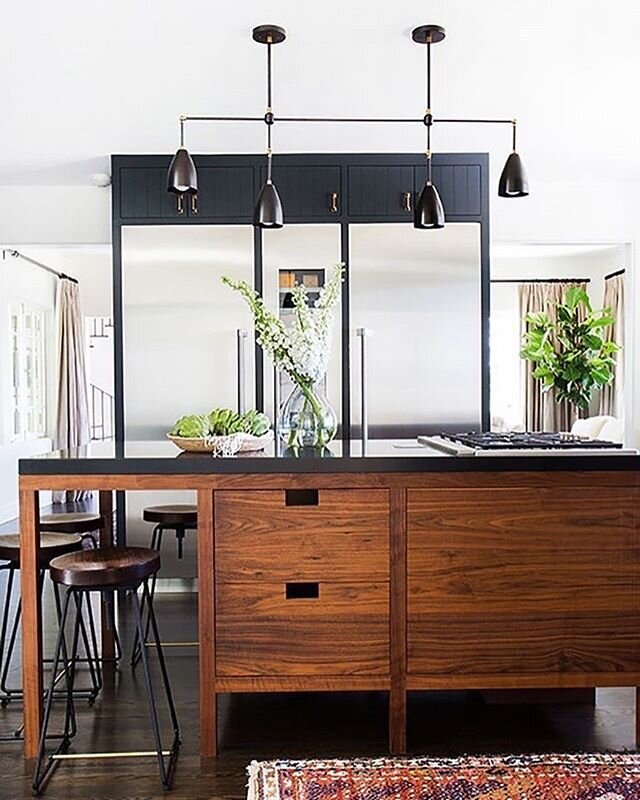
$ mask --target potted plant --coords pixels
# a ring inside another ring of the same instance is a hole
[[[542,381],[544,392],[554,388],[557,401],[567,400],[582,411],[588,411],[593,390],[609,384],[614,378],[615,354],[620,348],[615,342],[606,339],[606,328],[614,322],[609,308],[594,310],[586,291],[580,287],[572,287],[567,290],[564,300],[553,304],[549,314],[543,311],[528,314],[526,318],[527,328],[522,341],[521,357],[532,362],[535,366],[533,376]]]

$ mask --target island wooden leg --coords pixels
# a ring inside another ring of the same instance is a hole
[[[636,695],[635,718],[635,746],[636,748],[640,747],[640,687],[636,687]]]
[[[202,757],[217,756],[217,698],[215,690],[215,610],[214,587],[215,564],[214,529],[214,493],[210,490],[199,490],[197,494],[198,518],[197,546],[199,655],[200,717],[200,753]]]
[[[389,706],[389,750],[393,755],[405,754],[407,749],[406,734],[406,657],[407,645],[406,618],[407,596],[407,536],[406,513],[407,494],[405,489],[390,489],[390,496],[390,683]]]
[[[22,613],[23,710],[24,720],[24,756],[28,759],[36,758],[43,710],[42,644],[41,603],[39,584],[39,551],[40,547],[38,531],[39,509],[39,495],[37,491],[20,489],[20,570]]]
[[[113,492],[101,490],[99,494],[99,512],[106,522],[100,533],[100,548],[113,547],[114,543],[113,528]],[[101,650],[103,662],[115,670],[115,639],[114,632],[111,626],[112,621],[108,619],[108,609],[103,601],[101,608]],[[115,597],[114,599],[114,619],[115,623]]]

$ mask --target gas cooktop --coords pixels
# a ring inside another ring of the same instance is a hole
[[[540,454],[549,455],[605,455],[638,454],[637,450],[624,447],[619,443],[577,436],[569,433],[537,432],[479,432],[471,431],[458,433],[443,433],[438,436],[418,436],[419,442],[452,455],[463,456],[520,456]]]
[[[490,432],[467,432],[452,434],[441,433],[443,439],[465,445],[469,447],[483,449],[567,449],[622,448],[621,444],[608,441],[587,438],[574,435],[570,433],[538,432],[508,432],[504,433]]]

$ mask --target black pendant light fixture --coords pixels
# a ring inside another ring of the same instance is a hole
[[[184,214],[184,196],[190,194],[193,212],[197,209],[196,201],[198,190],[197,173],[193,160],[184,145],[184,122],[185,118],[181,116],[179,121],[180,125],[180,145],[171,161],[167,176],[167,190],[171,193],[176,194],[178,198],[178,213]]]
[[[267,127],[267,160],[266,179],[259,193],[254,211],[254,224],[258,227],[268,229],[282,228],[284,221],[283,205],[272,177],[272,128],[275,122],[292,123],[337,123],[358,124],[362,123],[419,124],[426,126],[426,180],[414,208],[414,227],[421,229],[439,229],[445,226],[445,209],[433,179],[432,127],[436,124],[447,123],[512,125],[513,150],[507,159],[499,181],[498,195],[506,198],[525,197],[530,193],[526,173],[520,157],[516,150],[516,120],[489,118],[436,118],[433,114],[431,100],[431,46],[444,40],[446,35],[445,29],[438,25],[429,24],[417,27],[412,32],[412,41],[426,46],[426,112],[422,118],[302,117],[275,117],[272,105],[272,83],[271,52],[272,46],[286,40],[286,31],[277,25],[261,25],[253,28],[253,40],[267,46],[267,106],[265,116],[204,116],[184,115],[180,117],[180,145],[169,167],[167,189],[178,196],[178,212],[184,214],[184,196],[191,196],[191,213],[197,213],[197,176],[194,163],[184,145],[184,122],[193,120],[223,122],[263,122]],[[334,203],[330,209],[335,212],[336,208]]]
[[[443,205],[438,192],[432,181],[432,163],[431,132],[433,124],[433,119],[431,99],[431,45],[440,41],[445,37],[444,29],[435,25],[425,25],[413,30],[412,35],[413,40],[426,46],[426,109],[423,121],[427,129],[427,146],[426,150],[427,166],[427,179],[415,205],[414,216],[414,227],[420,229],[440,229],[444,227],[445,221],[445,214]]]
[[[264,120],[267,130],[267,169],[266,180],[259,194],[254,210],[254,225],[264,229],[277,229],[283,227],[284,219],[282,204],[277,189],[272,180],[272,129],[275,119],[272,106],[272,83],[271,52],[272,46],[285,40],[286,36],[285,30],[279,26],[269,25],[262,25],[253,29],[253,40],[267,45],[267,106]]]
[[[511,153],[507,159],[500,177],[498,192],[499,196],[507,198],[518,197],[524,197],[529,194],[528,179],[521,159],[516,149],[516,135],[517,121],[513,119],[512,128],[512,142],[513,148]]]

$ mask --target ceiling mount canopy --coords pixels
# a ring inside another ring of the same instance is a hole
[[[380,118],[280,117],[274,114],[272,92],[272,46],[284,42],[287,36],[285,29],[274,24],[264,24],[253,28],[252,37],[255,42],[266,46],[267,54],[266,74],[267,82],[266,110],[263,116],[208,116],[181,115],[179,119],[180,131],[180,145],[170,164],[167,179],[167,191],[177,194],[180,202],[185,195],[191,195],[193,203],[198,191],[197,172],[194,162],[184,145],[184,124],[188,121],[241,122],[260,122],[266,125],[266,176],[254,209],[254,224],[258,227],[268,229],[282,228],[284,221],[283,207],[272,173],[272,128],[277,123],[350,123],[422,124],[426,129],[426,180],[414,208],[414,227],[422,229],[439,229],[445,226],[445,210],[433,178],[432,127],[437,124],[448,123],[510,125],[512,129],[512,151],[506,161],[499,180],[498,193],[500,197],[511,198],[528,196],[529,188],[525,169],[516,148],[516,135],[517,121],[513,119],[469,118],[436,118],[433,113],[431,97],[431,46],[445,40],[446,32],[442,26],[431,24],[422,25],[413,29],[411,36],[413,41],[426,47],[426,110],[421,118]]]

